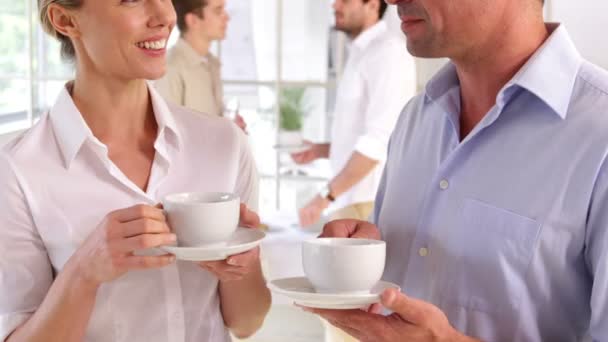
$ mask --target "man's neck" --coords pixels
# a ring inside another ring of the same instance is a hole
[[[376,19],[369,19],[365,21],[364,21],[363,25],[359,28],[356,30],[354,30],[346,33],[351,40],[354,40],[364,32],[380,21]]]
[[[211,42],[211,40],[209,40],[204,37],[187,32],[181,37],[201,56],[207,56],[209,53]]]
[[[461,57],[452,59],[456,67],[461,88],[461,135],[463,139],[495,104],[497,95],[507,82],[512,78],[547,39],[549,34],[543,22],[540,20],[531,25],[530,21],[509,25],[508,29],[487,40],[488,43]]]

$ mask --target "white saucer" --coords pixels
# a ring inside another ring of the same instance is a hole
[[[166,252],[175,255],[178,260],[197,261],[207,261],[224,260],[229,256],[242,253],[252,249],[259,245],[265,236],[264,232],[258,229],[246,228],[239,227],[225,245],[218,246],[218,245],[211,246],[191,247],[167,246],[159,247]]]
[[[274,292],[288,297],[293,300],[296,304],[308,307],[326,309],[356,309],[367,308],[369,305],[380,302],[380,295],[386,289],[393,288],[400,290],[399,286],[390,282],[380,281],[371,289],[370,293],[362,294],[344,294],[338,293],[334,294],[322,293],[316,293],[312,285],[306,277],[297,277],[293,278],[285,278],[273,280],[267,284],[269,289]]]
[[[293,153],[297,153],[305,151],[311,148],[311,145],[303,144],[299,145],[274,145],[273,148],[280,152]]]

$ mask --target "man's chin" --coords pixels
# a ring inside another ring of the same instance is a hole
[[[350,32],[349,28],[343,25],[336,23],[336,25],[334,25],[334,29],[338,31],[340,31],[348,34]]]
[[[442,58],[447,57],[439,51],[428,46],[425,46],[421,44],[417,44],[407,39],[407,49],[410,54],[415,57],[422,58]]]

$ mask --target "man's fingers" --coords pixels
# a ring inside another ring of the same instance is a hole
[[[318,237],[330,237],[351,238],[380,239],[380,234],[376,226],[370,223],[369,222],[351,219],[344,219],[340,220],[336,220],[328,223],[324,226],[322,234]]]
[[[395,289],[386,289],[381,296],[381,302],[383,306],[397,314],[406,321],[410,322],[415,325],[421,325],[427,317],[428,308],[428,304],[422,301],[408,297]]]
[[[367,312],[374,314],[381,314],[382,312],[382,305],[378,303],[374,303],[376,304],[372,304],[368,309]]]
[[[170,230],[166,222],[162,221],[153,220],[148,218],[143,218],[131,221],[130,221],[119,226],[122,230],[122,237],[131,237],[142,234],[151,234],[166,233],[170,233]]]
[[[300,152],[291,154],[292,159],[298,164],[301,164],[306,163],[313,159],[312,157],[312,153],[313,153],[311,149]]]
[[[117,221],[123,223],[144,218],[165,222],[166,218],[162,209],[155,207],[147,205],[140,204],[124,209],[117,210],[111,213],[110,216]]]
[[[358,317],[365,312],[356,309],[346,310],[340,310],[326,309],[314,308],[297,305],[304,310],[318,315],[322,317],[327,320],[342,322],[348,322],[361,321]]]
[[[203,262],[200,262],[199,264],[200,266],[205,268],[214,269],[220,266],[221,263],[223,263],[223,261],[207,261]]]
[[[300,224],[302,227],[306,227],[308,224],[307,213],[305,209],[306,208],[303,208],[299,210],[299,214]]]
[[[371,329],[382,328],[374,326],[382,323],[381,320],[375,319],[378,317],[384,317],[370,314],[362,310],[336,310],[318,309],[304,308],[305,310],[316,314],[325,319],[333,325],[343,330],[352,336],[361,339],[365,334],[367,330]]]
[[[352,219],[345,219],[343,220],[335,220],[328,223],[323,227],[323,231],[319,237],[323,238],[328,237],[348,238],[356,231],[357,226],[360,221]]]
[[[357,226],[357,228],[350,238],[360,238],[365,239],[380,240],[381,236],[379,231],[377,227],[371,223],[363,221]]]
[[[304,222],[304,226],[309,226],[315,223],[316,221],[315,216],[316,216],[313,210],[306,210],[304,217],[305,217]]]
[[[355,328],[349,325],[345,325],[341,323],[343,322],[337,321],[327,320],[327,322],[338,329],[342,330],[344,332],[358,341],[361,341],[363,333],[361,327],[359,327]]]
[[[249,210],[245,204],[241,203],[240,207],[239,224],[240,226],[245,227],[252,228],[256,228],[260,226],[260,219],[258,215],[253,211]]]

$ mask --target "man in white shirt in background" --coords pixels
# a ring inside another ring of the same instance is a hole
[[[180,39],[169,53],[167,63],[167,72],[162,79],[155,82],[155,86],[164,98],[169,101],[200,112],[216,116],[224,116],[224,96],[221,78],[221,62],[210,51],[210,47],[213,41],[219,41],[225,39],[229,17],[225,8],[225,0],[172,0],[177,16],[177,24],[180,31]],[[245,123],[237,112],[234,122],[244,130],[246,126]]]
[[[383,0],[335,0],[334,4],[336,29],[345,32],[352,41],[349,47],[349,56],[337,92],[331,143],[312,144],[308,150],[291,155],[297,164],[306,164],[320,158],[329,158],[334,176],[323,188],[299,213],[301,226],[308,226],[318,222],[323,211],[333,203],[331,219],[353,218],[366,220],[372,212],[374,199],[382,173],[389,137],[400,113],[407,101],[416,94],[416,75],[414,59],[410,56],[401,38],[396,35],[389,34],[387,25],[382,19],[387,6]]]

